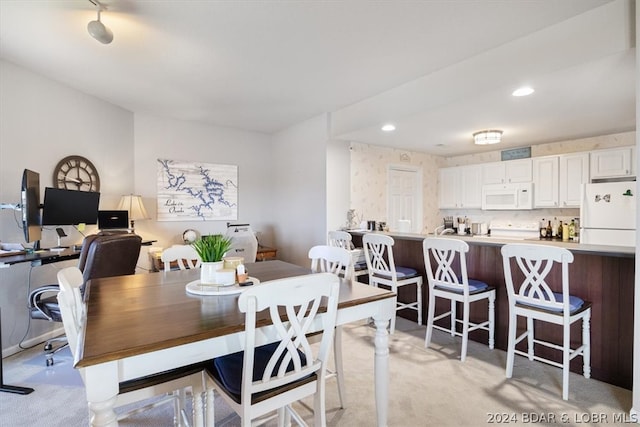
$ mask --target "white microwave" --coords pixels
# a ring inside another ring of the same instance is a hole
[[[525,183],[491,184],[483,185],[482,190],[482,210],[528,210],[533,209],[533,185],[530,181]]]

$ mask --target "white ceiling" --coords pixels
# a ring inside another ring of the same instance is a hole
[[[635,47],[633,0],[553,0],[309,1],[103,0],[102,22],[114,32],[114,42],[104,46],[90,37],[85,25],[96,18],[95,7],[87,0],[0,0],[0,57],[131,111],[256,131],[272,133],[323,113],[331,112],[333,137],[442,155],[463,154],[485,149],[472,146],[471,133],[486,128],[504,129],[503,148],[635,130]],[[511,91],[522,84],[531,84],[537,91],[527,98],[512,98]],[[387,135],[378,129],[384,122],[395,122],[398,131]]]

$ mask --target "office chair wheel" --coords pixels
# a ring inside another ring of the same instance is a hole
[[[54,359],[52,357],[48,357],[46,360],[46,365],[47,367],[55,365],[54,364]]]
[[[47,351],[51,351],[52,349],[52,344],[50,343],[46,343],[44,347],[44,350]]]

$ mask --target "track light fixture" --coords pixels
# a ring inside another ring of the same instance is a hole
[[[102,23],[100,18],[101,16],[101,12],[105,10],[104,6],[95,0],[88,0],[97,7],[97,20],[90,21],[87,26],[88,31],[91,36],[98,41],[104,44],[108,44],[112,42],[113,38],[113,32]]]

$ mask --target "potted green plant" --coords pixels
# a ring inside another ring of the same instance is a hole
[[[214,235],[206,235],[195,241],[192,245],[199,257],[202,263],[201,268],[201,284],[215,284],[215,272],[223,267],[223,257],[231,246],[231,238],[218,234]]]

